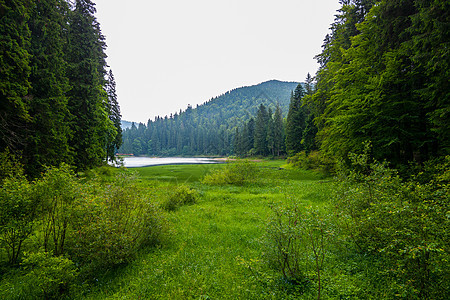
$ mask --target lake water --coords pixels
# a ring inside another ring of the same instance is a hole
[[[209,164],[220,163],[220,161],[209,158],[193,158],[171,157],[162,158],[152,157],[123,157],[123,165],[128,168],[141,167],[149,166],[166,165],[190,164]]]

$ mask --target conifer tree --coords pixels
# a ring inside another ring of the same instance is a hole
[[[32,87],[30,94],[31,101],[29,111],[32,118],[25,153],[27,173],[37,175],[43,170],[43,166],[59,165],[63,162],[71,163],[71,156],[69,145],[69,138],[71,134],[69,126],[70,119],[66,95],[69,87],[66,75],[66,65],[64,57],[64,48],[67,43],[67,19],[68,7],[65,1],[57,0],[42,0],[35,3],[32,9],[29,25],[31,32],[31,43],[30,52],[32,56],[31,63],[32,69],[30,80]]]
[[[293,155],[304,149],[301,142],[303,133],[305,126],[305,116],[304,111],[302,107],[302,99],[304,96],[304,90],[301,84],[299,84],[294,92],[291,97],[291,100],[287,117],[286,128],[286,149],[289,155]]]
[[[111,135],[108,140],[107,145],[107,159],[112,160],[114,157],[116,149],[119,149],[122,143],[122,137],[121,118],[120,107],[117,99],[116,86],[116,82],[112,70],[109,70],[106,85],[106,91],[108,98],[108,110],[109,118],[114,125],[115,131],[115,135]]]
[[[268,151],[267,134],[268,130],[269,116],[265,106],[261,103],[258,110],[255,122],[254,137],[254,146],[256,154],[261,155],[267,155]]]
[[[70,45],[68,53],[69,70],[68,74],[71,87],[69,94],[69,109],[73,116],[71,128],[73,132],[73,137],[70,142],[75,152],[75,165],[79,168],[84,169],[101,164],[107,156],[106,151],[109,137],[114,135],[115,130],[113,122],[109,119],[106,92],[104,91],[106,67],[104,48],[105,48],[104,38],[100,31],[99,25],[94,15],[96,11],[94,3],[89,0],[75,0],[75,8],[71,14],[69,32]]]
[[[30,32],[27,24],[29,17],[29,8],[31,5],[31,1],[27,0],[7,1],[3,0],[0,3],[0,112],[0,152],[3,152],[7,148],[16,154],[23,150],[25,146],[27,131],[27,123],[31,120],[28,113],[29,101],[28,94],[30,86],[29,78],[30,72],[30,55],[28,51],[30,40]]]

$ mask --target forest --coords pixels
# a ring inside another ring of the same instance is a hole
[[[0,299],[352,299],[448,299],[450,295],[450,175],[449,24],[450,0],[339,0],[341,6],[316,58],[320,66],[314,77],[307,73],[303,83],[272,80],[254,86],[237,88],[193,108],[130,126],[123,132],[114,76],[106,61],[106,42],[95,15],[95,3],[90,0],[0,0],[0,267]],[[145,167],[132,169],[107,165],[118,153],[158,156],[219,156],[229,158],[222,164]]]

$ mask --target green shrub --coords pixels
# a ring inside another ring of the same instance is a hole
[[[340,174],[335,201],[337,210],[344,231],[348,238],[361,253],[375,257],[379,261],[377,274],[393,283],[385,292],[393,297],[397,295],[410,299],[448,299],[450,292],[449,278],[450,258],[448,252],[450,248],[449,237],[450,222],[448,216],[450,199],[448,178],[450,163],[450,158],[434,168],[435,173],[429,176],[430,181],[420,183],[413,178],[407,181],[402,181],[397,172],[387,167],[387,163],[381,163],[370,159],[366,153],[349,155],[353,166],[352,170]]]
[[[70,246],[70,253],[74,260],[83,266],[81,271],[89,273],[97,268],[111,267],[129,261],[143,245],[157,244],[162,237],[164,229],[164,224],[161,213],[149,199],[146,195],[139,191],[135,183],[135,178],[126,173],[119,173],[114,181],[105,188],[97,183],[91,183],[91,191],[77,200],[73,215],[73,231],[72,242]]]
[[[293,156],[288,158],[288,163],[293,166],[299,168],[307,170],[312,170],[325,173],[326,174],[333,174],[335,167],[335,163],[330,157],[324,156],[321,152],[317,151],[313,151],[308,154],[307,155],[306,151],[301,151]]]
[[[173,211],[177,209],[181,206],[186,205],[193,204],[197,201],[198,195],[196,191],[184,185],[181,185],[176,188],[174,192],[170,193],[170,194],[166,200],[161,204],[162,208],[168,211]]]
[[[219,168],[208,174],[204,177],[202,182],[206,184],[217,185],[233,184],[234,185],[243,185],[247,183],[256,181],[258,178],[259,170],[256,165],[256,164],[247,160],[240,160],[236,161],[227,161],[227,164],[223,168]]]
[[[26,283],[25,289],[27,294],[25,298],[34,299],[61,299],[62,296],[68,296],[75,287],[75,283],[78,275],[76,268],[73,262],[67,258],[61,257],[55,257],[46,252],[39,252],[27,255],[22,264],[26,272],[24,279]]]

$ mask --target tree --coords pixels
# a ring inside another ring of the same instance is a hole
[[[32,71],[29,79],[32,87],[29,94],[30,102],[29,112],[31,119],[30,130],[27,135],[27,144],[24,155],[27,174],[38,175],[43,171],[43,166],[59,165],[63,162],[71,162],[71,156],[69,145],[69,139],[71,134],[68,122],[70,118],[66,93],[69,87],[66,75],[66,63],[64,57],[64,48],[67,43],[67,19],[68,7],[65,1],[55,0],[43,0],[35,3],[32,9],[29,25],[31,33],[31,42],[30,53],[32,57],[30,63]]]
[[[274,151],[274,155],[278,156],[282,155],[281,154],[284,150],[284,140],[285,142],[284,133],[284,126],[281,108],[280,109],[280,105],[277,104],[277,105],[273,118],[273,123]]]
[[[304,96],[304,90],[301,84],[299,84],[296,89],[294,93],[292,93],[287,119],[286,128],[286,149],[289,155],[293,155],[303,150],[302,143],[301,145],[302,136],[305,126],[305,116],[304,111],[302,107],[302,99]]]
[[[265,105],[261,104],[258,109],[258,110],[255,122],[254,139],[254,146],[256,154],[263,155],[267,155],[268,151],[268,147],[267,138],[269,119],[269,115],[267,111]]]
[[[70,143],[74,150],[75,164],[78,168],[83,169],[101,164],[107,156],[106,152],[108,137],[112,137],[115,130],[113,122],[109,119],[106,93],[103,88],[105,84],[104,76],[106,63],[104,50],[105,46],[104,39],[94,14],[96,10],[94,4],[88,0],[75,0],[75,8],[71,14],[69,31],[70,45],[68,53],[69,70],[68,74],[71,87],[69,94],[69,108],[73,118],[71,124],[71,128],[74,133]]]
[[[121,118],[120,107],[118,103],[116,89],[116,84],[114,76],[112,70],[109,70],[108,76],[105,89],[108,97],[108,110],[109,118],[114,125],[115,131],[115,135],[110,135],[107,144],[107,159],[113,160],[116,150],[119,149],[122,144],[122,137]]]
[[[30,55],[28,51],[30,40],[30,32],[27,23],[29,19],[29,8],[31,3],[27,0],[7,1],[2,0],[0,3],[0,71],[0,150],[3,151],[7,148],[16,154],[24,148],[26,140],[26,133],[27,124],[30,120],[28,109],[29,100],[27,96],[30,86],[29,78],[30,72]]]

